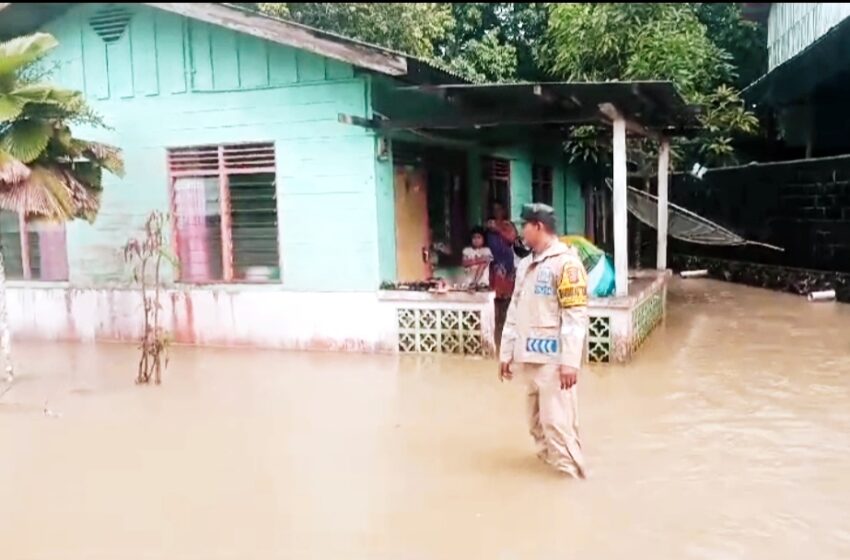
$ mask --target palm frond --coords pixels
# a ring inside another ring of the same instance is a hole
[[[30,176],[26,179],[17,183],[0,186],[0,209],[41,217],[49,220],[62,221],[73,219],[76,214],[72,193],[61,174],[54,170],[39,166],[33,166],[30,171]]]
[[[113,146],[107,144],[91,141],[77,140],[76,142],[81,146],[83,155],[84,156],[97,163],[103,168],[115,175],[120,177],[124,175],[124,164],[121,150]]]
[[[93,222],[99,210],[102,192],[99,179],[96,181],[86,181],[84,176],[76,173],[73,169],[62,168],[59,172],[70,193],[74,208],[74,218],[82,218],[90,222]],[[99,177],[99,169],[96,169],[96,171]]]
[[[102,176],[103,178],[102,168],[97,164],[91,161],[78,161],[72,163],[68,170],[74,176],[76,180],[84,185],[89,191],[96,192],[102,190]]]
[[[43,81],[43,75],[34,78],[33,64],[58,44],[49,34],[37,33],[0,44],[0,208],[44,219],[61,221],[82,218],[93,221],[98,211],[102,189],[102,169],[121,176],[124,170],[120,151],[112,145],[75,139],[70,128],[74,124],[102,125],[102,120],[87,106],[82,93],[53,86]]]
[[[24,66],[36,61],[58,45],[58,41],[50,34],[40,32],[25,36],[12,39],[0,44],[0,75],[9,74],[15,72]]]
[[[39,157],[47,146],[54,132],[53,125],[48,121],[37,119],[24,119],[13,122],[4,133],[0,142],[0,147],[19,160],[24,163],[30,163]]]
[[[13,94],[0,93],[0,122],[8,121],[12,121],[20,116],[26,104],[25,100],[18,97]]]
[[[55,104],[61,107],[71,109],[75,109],[84,103],[81,92],[56,87],[49,84],[39,83],[35,83],[20,87],[11,92],[11,94],[28,102]]]
[[[25,165],[5,151],[0,148],[0,188],[5,183],[17,183],[29,177],[30,173],[30,169]]]

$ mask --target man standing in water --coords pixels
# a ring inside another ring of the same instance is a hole
[[[512,364],[520,364],[518,374],[528,386],[527,406],[530,432],[538,447],[538,457],[559,471],[583,479],[586,473],[579,439],[576,385],[583,357],[587,327],[587,274],[577,254],[557,239],[554,210],[545,204],[526,204],[522,211],[524,241],[533,253],[522,260],[517,271],[515,287],[503,332],[500,351],[500,380],[513,379]]]

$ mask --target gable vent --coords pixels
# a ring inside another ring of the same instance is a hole
[[[132,15],[126,8],[120,5],[109,5],[99,10],[94,16],[89,19],[89,24],[98,36],[106,43],[113,43],[117,41],[122,37],[130,22]]]

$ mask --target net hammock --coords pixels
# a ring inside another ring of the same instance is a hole
[[[698,244],[716,246],[758,246],[781,252],[783,248],[760,242],[745,239],[720,225],[678,205],[668,203],[668,236],[683,241]],[[658,201],[656,196],[629,186],[627,194],[627,205],[629,212],[643,223],[657,230]],[[613,185],[611,179],[606,179],[607,187],[613,191]]]

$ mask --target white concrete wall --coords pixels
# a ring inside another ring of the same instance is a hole
[[[163,326],[172,332],[176,342],[188,344],[344,351],[391,352],[397,349],[397,318],[394,306],[380,303],[376,293],[311,293],[282,291],[278,287],[229,286],[166,291],[161,298]],[[17,286],[12,283],[8,289],[9,318],[13,333],[16,337],[47,340],[106,341],[137,341],[144,327],[140,291],[124,289],[77,289],[64,286]]]

